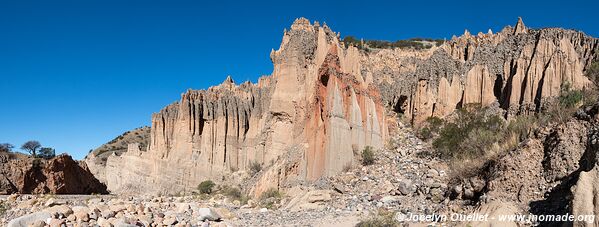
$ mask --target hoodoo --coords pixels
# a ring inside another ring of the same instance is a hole
[[[312,24],[306,19],[300,17],[285,31],[279,49],[272,51],[270,56],[274,66],[272,74],[261,78],[256,84],[248,82],[236,84],[230,76],[220,85],[203,90],[190,90],[181,95],[181,99],[153,115],[148,146],[134,145],[126,152],[99,158],[94,151],[85,159],[91,171],[115,193],[131,192],[176,194],[192,188],[207,179],[222,181],[238,172],[248,170],[254,162],[267,168],[255,184],[253,192],[257,195],[269,188],[279,188],[294,182],[315,181],[322,177],[335,175],[356,161],[358,152],[367,146],[382,148],[388,136],[388,113],[395,112],[416,125],[430,117],[445,117],[455,110],[471,104],[501,108],[505,117],[534,113],[544,108],[545,103],[558,96],[565,86],[580,90],[593,85],[583,74],[597,56],[598,40],[576,31],[553,28],[536,30],[525,27],[521,17],[514,28],[509,26],[497,33],[480,33],[473,35],[466,31],[464,35],[423,49],[362,49],[340,41],[339,36],[326,25]]]
[[[352,164],[355,152],[367,146],[382,147],[387,135],[384,106],[377,89],[370,78],[364,78],[360,72],[361,53],[354,47],[346,48],[339,40],[338,36],[325,25],[312,24],[303,17],[295,21],[289,31],[285,31],[280,48],[270,54],[274,67],[272,75],[263,77],[255,84],[247,82],[238,85],[229,77],[220,85],[204,90],[190,90],[183,94],[180,101],[170,105],[152,116],[152,123],[149,146],[139,149],[134,145],[125,153],[108,157],[105,163],[99,162],[92,152],[86,160],[92,171],[106,184],[111,192],[119,193],[131,191],[149,193],[179,193],[196,186],[202,181],[208,179],[218,181],[239,170],[248,170],[250,163],[256,163],[270,167],[256,186],[256,193],[291,180],[312,181],[324,176],[340,172],[344,166]]]

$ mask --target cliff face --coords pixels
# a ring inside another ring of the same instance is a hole
[[[178,193],[197,186],[203,180],[210,179],[220,181],[241,170],[248,170],[250,164],[255,162],[270,168],[263,175],[256,187],[256,193],[292,180],[309,181],[340,172],[343,167],[354,162],[354,151],[361,150],[366,146],[381,147],[387,134],[384,110],[377,89],[361,77],[359,70],[360,53],[354,48],[344,49],[337,36],[326,26],[312,25],[305,19],[298,19],[284,35],[280,49],[271,53],[274,69],[272,75],[261,78],[257,84],[245,83],[238,85],[229,77],[220,85],[204,90],[191,90],[183,94],[180,101],[170,105],[153,115],[149,147],[140,149],[133,144],[125,154],[108,156],[105,166],[97,163],[93,152],[85,159],[93,173],[107,184],[109,191],[116,193],[130,192],[143,193]]]
[[[526,114],[542,109],[545,101],[558,95],[565,84],[569,84],[574,89],[582,89],[591,85],[582,72],[597,58],[598,40],[575,31],[553,28],[537,30],[527,29],[520,18],[515,28],[507,27],[494,35],[490,30],[487,34],[480,33],[475,36],[466,31],[463,36],[454,38],[439,47],[435,47],[430,50],[409,52],[385,50],[373,55],[363,57],[366,73],[372,75],[380,89],[387,104],[403,114],[415,123],[421,122],[430,116],[442,117],[467,104],[475,104],[490,105],[495,103],[507,111],[508,115]]]
[[[86,159],[91,171],[114,193],[133,192],[140,193],[178,193],[193,188],[206,179],[222,181],[248,169],[253,162],[266,167],[252,190],[256,195],[269,188],[278,188],[295,182],[312,181],[338,173],[346,166],[355,162],[357,153],[367,146],[382,147],[388,133],[386,111],[390,110],[400,113],[416,124],[431,116],[444,117],[456,109],[469,104],[495,105],[504,109],[508,115],[527,114],[543,108],[545,101],[557,96],[567,83],[576,90],[592,86],[583,72],[597,56],[599,41],[580,32],[560,29],[529,30],[520,19],[514,28],[507,27],[498,33],[471,35],[467,30],[463,36],[453,38],[440,46],[425,50],[384,49],[367,52],[340,43],[338,36],[325,25],[313,24],[303,18],[295,21],[290,30],[285,32],[279,49],[270,53],[274,68],[271,75],[262,77],[255,85],[248,82],[238,85],[229,77],[220,85],[204,90],[190,90],[182,95],[180,101],[170,105],[153,115],[149,141],[145,147],[131,144],[127,152],[101,157],[92,152]]]
[[[49,160],[40,159],[36,160],[28,157],[14,157],[17,155],[10,153],[0,153],[0,194],[10,194],[14,193],[29,194],[79,194],[106,193],[106,186],[99,182],[89,171],[84,163],[79,163],[75,161],[68,155],[61,155]]]

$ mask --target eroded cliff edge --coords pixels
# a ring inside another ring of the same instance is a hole
[[[558,96],[565,84],[575,89],[583,89],[591,85],[583,73],[598,57],[597,52],[599,41],[580,32],[556,28],[547,28],[538,30],[528,29],[520,18],[515,27],[506,27],[498,33],[494,33],[490,30],[486,33],[470,34],[467,30],[461,37],[454,37],[440,46],[424,51],[385,50],[362,57],[362,70],[373,78],[380,89],[386,104],[415,123],[421,122],[430,116],[443,117],[468,104],[496,105],[507,111],[505,115],[528,114],[540,110],[551,97]]]
[[[97,164],[93,152],[85,159],[90,168],[100,180],[106,183],[112,193],[140,192],[145,193],[178,193],[193,188],[206,179],[221,181],[241,170],[248,170],[250,163],[256,162],[269,168],[262,176],[260,186],[255,188],[255,193],[293,181],[315,180],[323,176],[339,172],[345,166],[354,162],[354,152],[367,146],[382,147],[387,135],[384,107],[377,89],[372,83],[365,80],[359,72],[360,52],[355,48],[346,49],[340,42],[337,35],[326,26],[312,25],[305,19],[298,19],[284,35],[280,48],[270,54],[275,67],[271,76],[262,77],[257,84],[243,83],[238,85],[229,77],[222,84],[205,90],[190,90],[183,94],[180,101],[170,105],[152,116],[152,125],[149,145],[140,149],[138,145],[131,145],[125,154],[108,156],[105,165]]]
[[[356,161],[355,153],[366,146],[381,147],[386,140],[389,123],[387,113],[391,111],[402,114],[415,125],[432,116],[443,117],[468,104],[494,105],[503,109],[506,116],[531,113],[542,109],[546,101],[558,95],[565,85],[581,90],[593,84],[582,73],[597,56],[598,40],[576,31],[552,28],[536,30],[527,28],[520,19],[514,28],[508,26],[500,32],[472,35],[467,31],[460,37],[455,37],[440,46],[425,50],[385,49],[366,52],[352,46],[345,46],[328,26],[310,22],[303,18],[295,21],[290,30],[285,31],[280,48],[271,52],[274,69],[272,75],[261,77],[257,84],[247,83],[237,84],[229,77],[222,84],[205,90],[190,90],[181,95],[181,100],[168,106],[153,116],[148,145],[131,144],[127,152],[107,157],[105,163],[99,162],[92,152],[86,159],[91,171],[114,193],[181,193],[194,187],[204,180],[233,181],[253,163],[268,167],[255,181],[253,191],[256,195],[269,188],[280,188],[293,183],[311,181],[338,173],[346,166]]]

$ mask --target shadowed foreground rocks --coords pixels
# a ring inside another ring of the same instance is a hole
[[[80,194],[107,193],[106,186],[98,181],[89,171],[85,163],[73,160],[71,156],[64,154],[48,160],[28,157],[28,156],[11,153],[0,153],[0,194],[11,194],[15,193],[26,194]]]

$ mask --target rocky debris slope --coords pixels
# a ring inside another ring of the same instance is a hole
[[[8,153],[0,154],[0,194],[24,193],[41,194],[49,193],[56,194],[77,194],[106,193],[106,186],[98,181],[89,171],[84,163],[79,163],[75,161],[68,155],[60,155],[49,160],[26,157],[22,157],[16,158],[14,154]]]
[[[549,126],[536,129],[530,138],[521,143],[517,148],[487,163],[483,169],[472,177],[466,177],[456,182],[450,182],[450,194],[457,199],[469,200],[479,203],[484,204],[494,201],[502,201],[517,208],[518,213],[544,215],[585,214],[597,214],[593,200],[598,196],[594,185],[598,150],[596,145],[598,136],[599,104],[595,104],[581,109],[569,120],[563,123],[554,123]],[[547,222],[539,224],[552,226],[564,224]],[[467,193],[468,188],[471,192]]]
[[[359,211],[366,210],[373,212],[380,208],[408,213],[421,214],[444,213],[452,209],[448,195],[448,177],[447,173],[448,167],[444,162],[430,155],[432,150],[429,145],[416,138],[409,127],[405,127],[400,125],[385,148],[377,152],[375,164],[355,167],[346,172],[329,179],[333,190],[341,193],[340,198],[333,200],[333,206],[343,209]]]
[[[290,30],[284,32],[283,40],[279,49],[271,53],[274,69],[272,75],[262,77],[256,85],[248,82],[237,85],[230,77],[220,85],[204,90],[190,90],[181,96],[181,100],[153,115],[148,149],[144,151],[133,147],[122,154],[109,156],[105,164],[97,164],[97,157],[93,153],[86,158],[87,164],[107,185],[111,192],[159,193],[176,194],[190,189],[207,179],[222,181],[233,173],[248,171],[252,162],[269,168],[254,190],[257,195],[271,187],[277,188],[289,181],[310,181],[340,172],[343,166],[354,163],[353,151],[368,146],[381,148],[387,136],[385,112],[377,89],[362,77],[358,69],[359,51],[355,48],[344,49],[337,35],[325,25],[313,24],[302,18],[295,21]],[[291,161],[282,157],[294,157]]]

